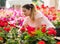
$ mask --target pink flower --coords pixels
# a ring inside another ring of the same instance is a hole
[[[24,20],[23,19],[18,21],[20,26],[22,26]]]

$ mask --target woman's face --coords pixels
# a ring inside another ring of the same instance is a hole
[[[29,8],[29,10],[25,8],[22,9],[25,16],[29,16],[31,14],[31,10]]]

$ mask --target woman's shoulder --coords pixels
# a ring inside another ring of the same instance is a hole
[[[37,12],[36,16],[34,17],[39,18],[43,17],[43,13],[41,12]]]

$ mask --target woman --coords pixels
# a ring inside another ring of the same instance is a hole
[[[46,18],[48,17],[46,17],[41,13],[43,12],[37,12],[34,5],[32,4],[27,4],[22,7],[23,12],[26,17],[24,23],[23,21],[23,25],[24,27],[29,26],[36,28],[36,29],[40,27],[42,24],[46,24],[47,28],[53,27],[54,28],[55,28],[51,22]]]

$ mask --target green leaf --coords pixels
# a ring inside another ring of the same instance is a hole
[[[0,26],[0,30],[3,30],[2,26],[1,28]]]
[[[48,38],[44,36],[42,39],[46,41],[48,41]]]
[[[6,43],[7,44],[19,44],[18,40],[10,39],[8,39]]]
[[[51,38],[51,44],[56,44],[56,40],[53,38]]]
[[[4,37],[6,35],[2,32],[0,32],[0,36]]]
[[[60,13],[56,14],[59,16],[60,16]]]
[[[27,35],[23,38],[26,40],[30,38],[29,37],[31,36]]]
[[[21,34],[20,39],[23,40],[24,40],[24,38],[27,34],[27,32],[25,32]]]
[[[37,0],[32,0],[33,2],[37,2]]]
[[[42,30],[37,30],[36,32],[37,36],[42,37],[43,35],[44,34],[40,31]]]
[[[44,1],[40,0],[40,2],[44,3]]]

